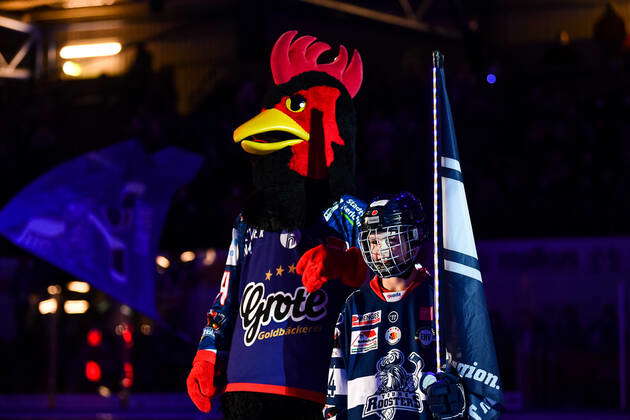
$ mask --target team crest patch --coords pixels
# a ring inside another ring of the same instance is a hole
[[[352,314],[352,327],[368,326],[377,324],[381,322],[381,311],[379,311],[364,313],[366,314]]]
[[[366,353],[370,351],[374,350],[378,348],[378,327],[366,330],[359,330],[351,332],[351,344],[350,353],[353,354]]]
[[[393,349],[377,362],[376,384],[377,388],[375,393],[366,398],[362,416],[366,417],[373,414],[377,414],[381,420],[391,420],[395,417],[397,409],[419,413],[423,412],[422,395],[419,389],[419,380],[424,363],[421,357],[413,351],[407,360],[399,349]],[[411,374],[407,369],[406,364],[412,369]]]
[[[386,330],[385,338],[388,343],[388,344],[393,345],[397,344],[400,341],[401,337],[401,330],[397,327],[391,327]]]

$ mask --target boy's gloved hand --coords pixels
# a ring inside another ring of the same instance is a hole
[[[344,241],[331,237],[327,239],[327,243],[313,248],[305,252],[298,262],[296,269],[297,273],[302,276],[302,282],[309,293],[319,289],[325,283],[332,278],[339,278],[345,285],[355,288],[361,286],[365,280],[367,269],[362,257],[359,249],[354,247],[347,249]]]
[[[466,406],[466,401],[463,387],[460,377],[454,374],[443,372],[434,373],[428,372],[423,374],[421,381],[421,389],[426,394],[427,398],[426,402],[435,420],[443,420],[463,418]]]
[[[192,368],[187,379],[187,388],[189,396],[193,402],[200,411],[207,412],[211,411],[211,399],[217,391],[214,385],[214,380],[216,357],[214,352],[206,350],[198,350],[194,359]]]

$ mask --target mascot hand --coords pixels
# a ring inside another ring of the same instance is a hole
[[[327,243],[313,248],[305,252],[298,262],[296,269],[297,273],[301,275],[303,284],[309,293],[318,290],[331,278],[339,278],[345,284],[351,287],[358,287],[364,282],[367,269],[363,261],[360,250],[353,248],[347,249],[344,242],[336,238],[327,238]]]
[[[421,385],[422,391],[426,394],[428,407],[432,414],[434,419],[441,420],[455,419],[464,417],[466,402],[463,386],[458,375],[442,372],[436,374],[428,372],[421,377]]]
[[[214,376],[216,357],[214,352],[206,350],[198,350],[193,362],[193,366],[187,378],[187,388],[189,396],[198,409],[204,412],[209,412],[211,409],[211,399],[217,391],[214,385]]]

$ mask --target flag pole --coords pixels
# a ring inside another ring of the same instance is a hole
[[[439,319],[439,244],[438,240],[439,232],[439,224],[438,206],[439,202],[438,169],[438,146],[437,83],[437,69],[443,66],[443,55],[437,50],[433,52],[433,222],[434,270],[434,297],[435,319],[436,345],[436,356],[437,372],[442,372],[441,357],[441,349]]]

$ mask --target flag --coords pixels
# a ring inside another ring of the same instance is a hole
[[[433,55],[434,89],[434,211],[435,271],[437,306],[436,327],[443,352],[446,356],[446,361],[461,376],[468,400],[468,414],[471,419],[495,419],[500,415],[496,408],[502,400],[502,387],[483,287],[482,278],[468,209],[453,120],[445,84],[443,56],[436,50]]]
[[[155,302],[155,263],[162,227],[174,192],[194,177],[202,162],[201,156],[172,147],[161,150],[152,155],[145,153],[141,145],[131,140],[83,155],[56,167],[33,182],[12,198],[0,213],[0,233],[17,245],[110,295],[114,298],[153,318],[157,317]]]

